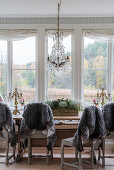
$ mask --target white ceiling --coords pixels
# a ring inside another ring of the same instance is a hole
[[[56,17],[57,15],[57,6],[58,0],[0,0],[0,17]],[[104,17],[114,17],[114,0],[62,0],[62,3],[60,16],[63,17],[82,17],[87,16]]]

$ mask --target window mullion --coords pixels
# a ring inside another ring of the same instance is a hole
[[[9,41],[7,43],[7,50],[8,64],[8,74],[7,78],[8,84],[7,93],[8,95],[11,91],[12,93],[12,43],[13,42]]]
[[[48,100],[48,60],[47,62],[48,54],[48,32],[46,32],[46,100]]]
[[[112,42],[108,42],[108,90],[107,88],[108,92],[108,93],[112,94]]]

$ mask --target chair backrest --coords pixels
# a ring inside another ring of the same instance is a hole
[[[83,112],[78,128],[75,134],[73,143],[76,143],[73,145],[77,144],[76,145],[77,150],[82,151],[83,151],[83,148],[82,141],[84,141],[90,138],[92,139],[95,138],[99,138],[99,137],[104,135],[105,133],[105,126],[103,118],[102,113],[99,108],[98,108],[95,106],[88,106],[90,107],[86,107]]]
[[[107,103],[109,104],[105,104],[102,109],[103,116],[105,123],[106,129],[109,131],[114,131],[114,103]]]
[[[42,103],[30,103],[32,104],[28,104],[25,106],[23,116],[25,120],[25,122],[30,129],[43,130],[47,129],[47,125],[52,126],[54,126],[54,122],[53,115],[51,108],[50,109],[49,105]]]
[[[47,132],[47,137],[49,140],[49,142],[47,146],[48,150],[52,150],[51,149],[53,146],[55,142],[56,138],[54,123],[53,114],[51,109],[49,105],[48,104],[40,103],[30,103],[32,104],[27,104],[24,109],[23,118],[21,125],[21,137],[22,139],[24,135],[24,139],[25,138],[31,133],[30,130],[34,130],[33,129],[41,131],[46,130]]]
[[[14,125],[13,120],[12,114],[9,107],[6,105],[8,104],[0,103],[0,131],[4,130],[3,129],[3,127],[8,131],[10,139],[11,146],[17,145],[16,144],[16,137]]]

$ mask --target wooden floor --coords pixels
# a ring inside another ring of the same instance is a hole
[[[46,159],[44,158],[33,158],[32,160],[32,164],[30,165],[27,164],[27,151],[25,151],[25,152],[22,159],[20,163],[14,163],[13,160],[11,160],[9,165],[8,166],[4,165],[4,163],[0,163],[0,169],[1,170],[30,170],[28,169],[35,170],[60,170],[60,165],[61,161],[60,156],[60,150],[58,149],[54,149],[54,157],[53,161],[50,162],[50,165],[46,165]],[[96,164],[94,169],[99,170],[114,170],[114,159],[106,159],[106,166],[103,168],[102,169],[101,162],[101,161]],[[68,147],[65,151],[65,160],[69,162],[73,162],[74,160],[74,155],[73,150],[69,150]],[[40,154],[42,150],[44,155],[45,154],[45,150],[44,149],[36,150],[36,149],[32,151],[35,155],[36,153]],[[87,164],[83,163],[83,168],[84,170],[88,170],[91,169],[91,166]],[[89,152],[87,151],[85,151],[83,155],[84,159],[89,159]],[[64,170],[74,170],[77,168],[67,167],[69,166],[64,166]],[[114,151],[110,150],[108,152],[109,155],[112,154],[114,155]],[[2,161],[3,162],[4,160],[4,158],[0,158],[0,162]],[[4,155],[4,152],[3,153]]]

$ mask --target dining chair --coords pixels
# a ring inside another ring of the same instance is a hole
[[[105,166],[105,159],[108,158],[114,158],[114,155],[107,155],[106,152],[106,141],[110,141],[110,139],[114,139],[114,103],[107,103],[109,104],[105,104],[102,108],[102,111],[105,124],[106,130],[106,132],[102,139],[102,142],[100,147],[98,151],[98,160],[102,159],[102,166]]]
[[[88,161],[84,159],[83,161],[87,162],[87,163],[91,164],[92,170],[94,167],[95,162],[96,164],[95,149],[98,149],[100,144],[101,144],[100,138],[104,135],[105,131],[103,118],[100,109],[95,106],[89,106],[91,107],[86,107],[84,110],[78,126],[76,133],[75,133],[74,137],[63,139],[62,138],[61,147],[61,170],[63,170],[64,166],[65,165],[74,167],[80,169],[78,170],[82,170],[82,158],[82,154],[84,150],[84,148],[88,147],[90,151],[90,161]],[[75,151],[75,162],[73,163],[65,162],[64,155],[64,150],[65,146],[74,147]]]
[[[46,156],[47,160],[47,164],[49,164],[49,158],[53,158],[53,147],[56,139],[55,126],[54,120],[53,118],[53,114],[51,109],[49,105],[44,103],[29,103],[31,104],[27,104],[24,109],[22,122],[21,125],[21,139],[29,138],[28,139],[28,164],[30,164],[31,163],[31,159],[32,157],[36,157],[36,155],[34,156],[32,153],[33,142],[32,142],[34,139],[39,140],[43,138],[45,140],[45,144],[47,144],[47,152]],[[34,130],[36,132],[33,134]],[[39,156],[38,154],[37,157]],[[36,146],[37,148],[37,145]],[[42,145],[41,146],[42,148]]]
[[[1,159],[3,157],[7,158],[5,160],[5,164],[8,165],[9,163],[9,161],[12,157],[14,160],[15,163],[15,156],[16,146],[13,146],[12,149],[13,150],[11,155],[10,153],[9,155],[9,149],[10,141],[9,134],[8,130],[4,127],[3,128],[5,136],[6,137],[2,137],[2,142],[5,142],[6,144],[6,150],[5,155],[0,155]]]
[[[0,157],[4,157],[6,158],[5,163],[7,165],[9,164],[9,160],[13,157],[15,161],[15,157],[16,143],[16,137],[13,121],[12,114],[9,108],[6,104],[2,103],[0,103],[0,130],[2,138],[2,140],[6,142],[6,151],[5,155],[2,155],[1,153]],[[10,143],[13,149],[13,152],[10,156],[9,153],[9,147]]]
[[[73,137],[70,138],[62,139],[61,146],[61,170],[63,170],[64,166],[65,165],[78,168],[80,170],[82,170],[82,152],[77,151],[77,150],[73,145]],[[85,148],[89,148],[90,152],[90,161],[84,160],[84,162],[91,164],[92,169],[94,168],[94,164],[96,160],[95,156],[94,149],[96,142],[96,140],[87,140],[84,144],[83,142],[83,147]],[[64,147],[67,146],[74,147],[75,151],[75,162],[73,163],[69,163],[64,161]]]

